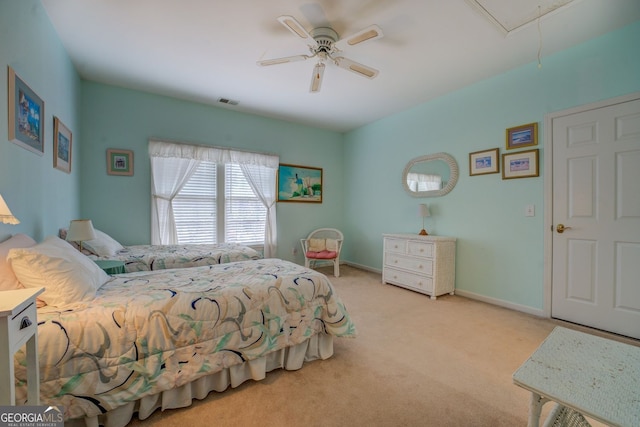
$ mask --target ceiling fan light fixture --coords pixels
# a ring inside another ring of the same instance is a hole
[[[325,64],[319,61],[314,68],[310,88],[310,93],[316,93],[320,91],[325,67]]]

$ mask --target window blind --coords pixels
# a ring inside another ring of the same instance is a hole
[[[250,245],[263,245],[265,237],[266,208],[250,187],[239,165],[235,164],[217,165],[211,162],[202,161],[193,175],[173,200],[174,215],[179,244],[234,242]],[[224,188],[224,198],[217,197],[218,188]],[[219,184],[218,179],[224,181]]]

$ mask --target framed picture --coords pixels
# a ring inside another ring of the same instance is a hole
[[[72,132],[60,121],[58,117],[54,117],[54,134],[53,157],[53,164],[54,168],[61,170],[67,173],[71,173],[72,143]]]
[[[111,149],[107,149],[107,173],[110,175],[133,176],[133,161],[134,163],[133,151],[129,150]]]
[[[506,129],[506,150],[538,145],[538,140],[537,123],[530,123],[528,124]]]
[[[322,203],[323,170],[320,168],[309,167],[286,164],[280,164],[277,177],[278,202],[299,202]]]
[[[8,66],[8,139],[12,142],[39,155],[43,155],[44,151],[44,120],[45,116],[44,107],[44,101],[21,79],[17,76],[12,68]]]
[[[498,173],[499,171],[499,148],[475,152],[469,154],[469,176]]]
[[[533,177],[539,176],[539,150],[537,149],[510,153],[506,153],[502,155],[502,178],[507,179]]]

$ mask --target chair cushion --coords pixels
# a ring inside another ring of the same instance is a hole
[[[306,256],[307,258],[316,259],[332,259],[336,258],[338,252],[334,251],[330,251],[324,250],[322,251],[308,251],[306,252]]]

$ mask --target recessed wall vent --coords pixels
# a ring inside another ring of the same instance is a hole
[[[235,105],[234,106],[239,104],[239,102],[237,101],[225,98],[220,98],[219,97],[218,102],[225,104],[231,105]]]

